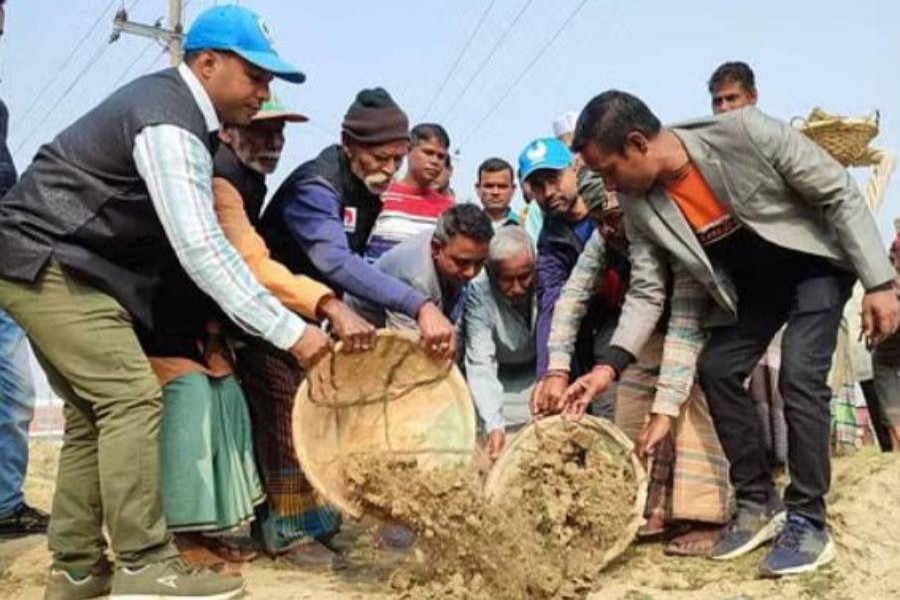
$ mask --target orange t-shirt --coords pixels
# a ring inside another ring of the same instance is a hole
[[[720,240],[734,232],[739,226],[727,206],[717,198],[694,163],[689,163],[684,172],[678,178],[666,183],[664,188],[681,211],[702,245],[707,245]]]

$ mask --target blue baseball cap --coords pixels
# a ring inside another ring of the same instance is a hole
[[[533,172],[544,169],[561,170],[570,166],[573,162],[574,156],[564,143],[555,138],[547,138],[537,139],[528,144],[518,157],[519,170],[519,177],[523,183]]]
[[[193,22],[185,37],[184,51],[189,52],[201,50],[225,50],[233,52],[252,64],[284,80],[295,83],[303,83],[306,78],[305,74],[278,56],[273,47],[273,42],[270,32],[260,16],[244,7],[236,5],[224,5],[212,7],[202,12]]]

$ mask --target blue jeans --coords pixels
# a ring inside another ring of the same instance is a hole
[[[23,330],[4,312],[0,310],[0,518],[9,515],[23,502],[22,486],[26,474],[28,459],[28,429],[34,413],[35,393],[29,363],[29,349]]]

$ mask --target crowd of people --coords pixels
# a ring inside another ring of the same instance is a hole
[[[352,101],[341,124],[341,140],[295,168],[270,196],[266,180],[278,165],[288,125],[308,121],[269,92],[272,79],[301,84],[306,76],[275,53],[258,16],[241,6],[223,5],[201,12],[185,35],[183,64],[131,81],[40,148],[19,180],[5,144],[6,110],[0,112],[0,429],[0,535],[6,538],[47,531],[52,560],[45,597],[51,600],[147,595],[162,598],[231,598],[244,591],[238,565],[262,553],[302,566],[337,565],[342,557],[332,542],[342,518],[308,483],[295,455],[291,425],[294,398],[307,370],[341,341],[345,352],[370,352],[379,328],[417,331],[422,350],[436,361],[455,361],[466,376],[477,411],[484,450],[494,460],[512,435],[533,418],[559,413],[576,420],[586,413],[613,420],[634,442],[637,455],[652,459],[644,539],[666,538],[668,554],[731,560],[772,541],[759,572],[776,577],[813,570],[835,557],[824,500],[830,481],[831,396],[827,378],[845,305],[857,279],[863,287],[862,333],[875,352],[874,409],[889,445],[900,447],[900,397],[896,244],[890,260],[863,196],[846,169],[800,132],[758,110],[754,73],[744,62],[723,63],[708,81],[713,115],[668,127],[635,95],[610,89],[554,121],[549,136],[526,142],[516,162],[489,156],[477,167],[474,203],[455,198],[450,134],[439,123],[410,124],[406,113],[384,88],[362,89]],[[63,403],[66,425],[51,515],[28,505],[22,495],[33,392],[28,390],[26,338]],[[752,380],[771,345],[780,350],[776,393],[761,401]],[[775,478],[784,465],[790,478],[782,499],[776,492]],[[380,542],[402,546],[410,541],[387,528]],[[250,524],[252,544],[224,535]],[[526,202],[521,212],[511,207],[517,188]],[[758,404],[773,403],[762,420]]]

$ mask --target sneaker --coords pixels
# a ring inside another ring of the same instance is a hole
[[[11,539],[30,535],[46,533],[49,525],[50,515],[23,502],[13,513],[0,519],[0,538],[5,539]]]
[[[825,527],[819,527],[810,520],[800,515],[790,514],[787,518],[786,525],[776,539],[772,548],[760,565],[760,575],[764,577],[774,577],[809,572],[832,561],[836,554],[835,546]]]
[[[124,600],[183,600],[187,598],[195,599],[226,600],[242,596],[244,592],[243,578],[220,574],[208,568],[189,566],[180,556],[170,559],[138,567],[122,567],[117,569],[113,579],[111,599]]]
[[[774,538],[783,526],[785,518],[785,512],[768,509],[761,505],[749,503],[743,506],[739,506],[736,516],[723,530],[719,539],[710,552],[710,558],[717,560],[730,560],[748,553]]]
[[[112,572],[108,570],[89,574],[79,579],[64,570],[53,568],[50,573],[45,590],[44,600],[88,600],[106,598],[110,592],[112,583]]]

